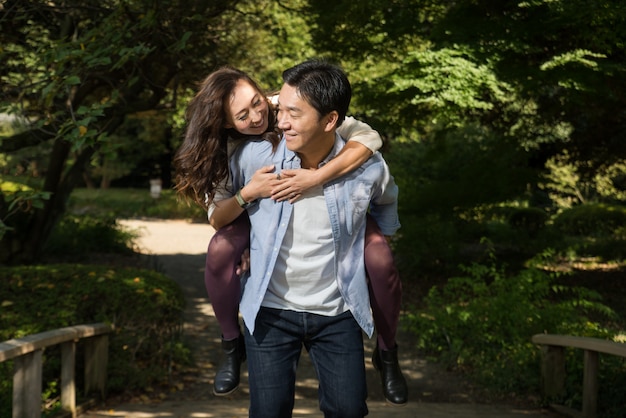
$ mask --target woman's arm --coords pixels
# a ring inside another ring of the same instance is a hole
[[[373,129],[367,124],[352,117],[346,117],[344,121],[337,129],[337,133],[349,142],[354,141],[358,142],[367,147],[373,153],[379,150],[382,146],[382,139],[377,131]]]
[[[245,209],[239,205],[234,196],[221,200],[212,202],[208,212],[208,216],[210,225],[217,230],[235,220]]]
[[[217,230],[235,220],[245,210],[244,203],[252,203],[258,199],[270,196],[271,191],[276,185],[278,181],[273,165],[263,167],[256,171],[249,183],[236,192],[232,193],[222,194],[221,199],[213,201],[209,207],[208,213],[209,223]],[[226,186],[226,190],[232,190],[232,186]]]
[[[348,141],[345,146],[335,157],[322,167],[316,170],[284,170],[280,173],[283,179],[272,192],[272,199],[279,201],[288,199],[292,202],[296,201],[303,192],[316,185],[321,185],[348,173],[362,165],[376,151],[382,146],[382,140],[379,134],[368,125],[349,116],[336,131]]]

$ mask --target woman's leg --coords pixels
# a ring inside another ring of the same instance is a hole
[[[245,359],[245,348],[239,326],[238,313],[239,302],[241,293],[240,278],[236,273],[236,269],[240,262],[243,251],[249,247],[250,224],[247,214],[245,212],[230,224],[216,231],[208,246],[205,269],[205,286],[217,320],[222,332],[222,346],[225,356],[225,360],[219,367],[215,378],[213,391],[215,395],[222,396],[228,395],[238,388],[240,377],[240,365]]]
[[[401,304],[402,288],[399,274],[395,265],[392,252],[386,239],[373,218],[368,214],[366,227],[364,252],[365,266],[369,278],[368,282],[372,312],[377,334],[377,343],[372,360],[376,369],[380,371],[385,398],[392,404],[403,405],[408,401],[408,388],[398,363],[396,338]]]
[[[243,251],[249,247],[250,228],[249,219],[245,212],[230,224],[223,227],[215,233],[210,242],[207,251],[205,271],[205,284],[208,296],[212,305],[224,339],[232,340],[240,336],[240,331],[238,317],[239,304],[241,293],[240,279],[235,271],[240,262]]]
[[[395,265],[392,252],[386,239],[373,218],[369,214],[367,218],[364,253],[366,270],[369,278],[370,303],[377,332],[377,340],[379,347],[383,350],[389,350],[396,347],[396,336],[401,305],[402,289],[398,271]]]

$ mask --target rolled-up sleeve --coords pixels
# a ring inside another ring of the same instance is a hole
[[[387,165],[378,153],[375,157],[379,157],[383,168],[382,175],[379,180],[379,189],[374,191],[370,207],[370,213],[377,223],[383,234],[389,236],[394,235],[401,226],[398,213],[398,199],[399,189]]]
[[[337,130],[337,133],[343,138],[345,138],[349,141],[355,141],[360,143],[369,149],[374,153],[378,151],[382,146],[382,139],[379,133],[367,124],[352,117],[346,117],[343,122]]]
[[[219,202],[226,199],[230,198],[234,195],[232,183],[230,176],[221,183],[221,184],[217,186],[214,196],[213,200],[209,203],[207,211],[208,219],[211,219],[213,213],[216,207],[215,202]]]

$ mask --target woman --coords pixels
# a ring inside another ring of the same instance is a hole
[[[208,247],[205,274],[205,285],[222,331],[222,346],[226,356],[225,362],[219,367],[214,383],[214,395],[225,396],[236,390],[239,384],[241,362],[245,360],[245,350],[238,320],[238,305],[241,291],[238,266],[242,253],[249,247],[249,222],[245,210],[248,203],[261,198],[295,201],[308,188],[325,183],[358,167],[383,145],[380,136],[368,126],[348,117],[337,132],[348,141],[343,151],[326,165],[316,170],[284,170],[277,176],[272,165],[257,171],[251,181],[236,193],[232,192],[229,182],[228,158],[236,146],[251,137],[262,137],[276,146],[280,139],[272,106],[254,81],[244,73],[231,67],[224,67],[210,74],[202,83],[198,92],[190,103],[186,114],[188,126],[184,140],[175,158],[177,173],[176,188],[181,195],[192,200],[208,209],[209,221],[217,230]],[[370,300],[377,332],[377,348],[372,359],[381,375],[385,397],[391,404],[402,405],[407,402],[407,387],[398,364],[396,337],[401,297],[401,285],[390,248],[375,222],[368,217],[365,245],[365,262],[370,282]]]

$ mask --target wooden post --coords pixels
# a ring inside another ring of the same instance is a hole
[[[75,373],[76,351],[76,343],[73,341],[69,341],[61,344],[61,364],[62,368],[61,373],[61,404],[62,410],[71,413],[71,418],[76,418],[76,394]]]
[[[42,392],[42,350],[40,349],[14,359],[14,372],[13,384],[14,386],[13,395],[12,418],[41,418]]]
[[[108,352],[108,344],[109,342],[108,335],[105,334],[90,338],[85,340],[85,394],[95,391],[99,391],[100,399],[105,399],[106,382],[107,374]]]
[[[599,364],[599,356],[598,352],[589,350],[584,350],[584,364],[583,387],[583,392],[582,413],[585,418],[596,418],[597,414],[597,406],[599,386],[598,380]]]
[[[544,395],[549,398],[555,398],[565,394],[565,381],[566,377],[564,348],[556,346],[542,346],[542,355],[543,359],[542,364],[542,378]]]

